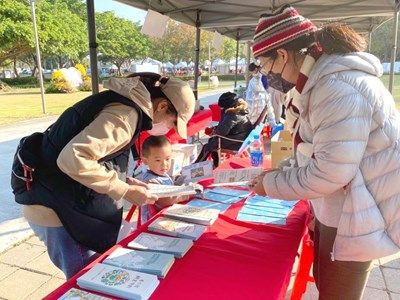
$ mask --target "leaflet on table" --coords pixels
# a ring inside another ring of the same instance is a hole
[[[209,225],[213,224],[218,217],[219,211],[215,209],[210,209],[195,207],[187,205],[181,204],[174,204],[163,211],[163,215],[167,216],[167,217],[184,221],[198,224],[203,225]]]
[[[135,239],[128,244],[128,247],[135,249],[153,251],[173,254],[174,256],[179,258],[183,257],[192,246],[193,245],[193,241],[189,239],[182,238],[178,238],[147,233],[143,232],[138,235]]]
[[[286,218],[289,214],[291,212],[292,208],[284,207],[264,207],[249,205],[245,205],[241,208],[240,212],[248,214],[250,214],[262,216],[266,216],[277,217],[282,218],[280,217]]]
[[[240,197],[233,196],[216,193],[213,192],[213,190],[207,190],[202,194],[202,198],[209,200],[215,201],[223,203],[230,204],[236,203],[242,200],[242,198]]]
[[[245,205],[249,204],[250,205],[263,206],[267,207],[276,206],[283,206],[291,208],[295,206],[297,204],[298,200],[284,200],[276,199],[264,196],[255,195],[251,197],[250,197],[245,201]]]
[[[245,198],[251,195],[252,192],[248,190],[238,189],[229,188],[223,187],[216,187],[211,190],[214,193],[216,193],[231,196],[243,198]]]
[[[148,226],[148,230],[159,233],[177,237],[188,238],[192,240],[197,240],[205,231],[207,227],[203,225],[195,224],[181,221],[163,217],[160,217],[155,220]]]
[[[148,184],[149,188],[149,192],[150,194],[158,196],[159,198],[168,197],[182,196],[187,195],[195,195],[196,193],[200,193],[203,191],[203,187],[201,185],[197,184],[189,184],[180,186],[168,185],[152,184]]]
[[[60,300],[108,300],[113,299],[107,297],[101,296],[85,291],[76,288],[72,288],[69,290],[59,298],[57,299]]]
[[[231,206],[228,204],[220,203],[196,198],[187,203],[187,205],[195,207],[206,208],[217,209],[222,214]]]
[[[214,171],[214,183],[209,186],[225,186],[247,184],[253,179],[264,171],[262,168],[242,168],[240,169],[218,170]]]
[[[208,160],[203,162],[193,164],[182,168],[182,170],[181,174],[184,178],[184,182],[186,183],[193,182],[197,182],[203,179],[213,177],[213,162]]]
[[[102,293],[127,299],[136,299],[141,300],[148,299],[154,291],[158,285],[159,281],[156,275],[154,275],[128,270],[100,263],[95,265],[86,273],[77,279],[77,283],[80,287]]]
[[[138,251],[125,248],[118,248],[112,252],[102,263],[119,267],[130,270],[142,272],[156,275],[162,278],[164,278],[167,273],[172,266],[174,262],[174,256],[170,254],[152,252],[142,251]]]
[[[238,217],[237,215],[237,220],[242,221],[251,222],[268,224],[272,224],[285,225],[286,223],[286,218],[275,217],[267,216],[263,216],[248,214],[244,214],[246,213],[239,212]]]

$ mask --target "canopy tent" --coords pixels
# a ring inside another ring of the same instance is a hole
[[[180,62],[174,66],[176,67],[174,68],[187,68],[188,66],[188,64],[186,62],[182,61]]]
[[[163,67],[166,68],[172,69],[174,66],[171,62],[168,61],[163,63]]]
[[[168,16],[173,19],[196,27],[196,39],[195,70],[199,64],[200,38],[200,28],[217,31],[221,34],[234,38],[237,42],[236,51],[236,57],[238,57],[239,47],[239,41],[248,41],[252,39],[255,27],[260,14],[272,11],[285,4],[292,4],[301,14],[319,24],[329,21],[343,21],[351,25],[361,32],[370,32],[383,21],[394,16],[397,24],[398,12],[400,4],[400,0],[339,0],[333,1],[329,0],[249,0],[244,3],[239,0],[174,0],[154,1],[132,0],[115,0],[137,8],[146,10],[150,9]],[[93,0],[87,0],[90,53],[94,64],[97,60],[95,53],[96,49]],[[390,71],[394,70],[394,61],[398,38],[394,38],[392,61],[393,65]],[[195,71],[194,93],[197,99],[197,89],[198,75]],[[393,72],[391,72],[391,76],[389,88],[393,87]],[[92,84],[97,84],[95,79]]]
[[[339,0],[335,1],[323,0],[249,0],[244,3],[238,0],[222,0],[218,1],[202,0],[176,0],[154,1],[130,0],[116,0],[119,2],[145,10],[151,9],[168,16],[173,19],[194,26],[197,24],[197,15],[200,11],[200,27],[215,30],[222,34],[237,39],[239,29],[239,40],[251,40],[254,33],[254,29],[259,17],[262,13],[271,12],[272,10],[285,4],[293,4],[301,14],[318,23],[325,22],[333,19],[337,20],[344,19],[356,18],[353,23],[357,24],[359,30],[364,31],[369,31],[376,20],[369,20],[359,23],[361,17],[393,17],[393,14],[399,4],[399,0],[361,0],[357,1],[353,0]]]

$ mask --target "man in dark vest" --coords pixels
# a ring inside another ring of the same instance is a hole
[[[141,131],[149,130],[152,135],[164,135],[174,126],[183,138],[187,136],[186,125],[194,113],[195,101],[193,93],[188,84],[180,80],[163,78],[153,73],[138,73],[126,78],[112,78],[103,85],[109,90],[88,97],[69,108],[43,133],[36,133],[21,140],[14,159],[11,182],[16,202],[23,205],[24,216],[37,236],[46,244],[51,261],[70,278],[92,260],[96,253],[103,252],[116,243],[122,221],[122,198],[136,205],[154,202],[158,199],[148,193],[146,184],[126,176],[129,152],[136,138]]]

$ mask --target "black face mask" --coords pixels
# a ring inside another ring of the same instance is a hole
[[[296,85],[282,78],[282,73],[286,65],[286,62],[282,70],[280,73],[273,73],[272,70],[275,60],[274,61],[270,70],[267,75],[268,85],[273,88],[286,94],[288,92]]]

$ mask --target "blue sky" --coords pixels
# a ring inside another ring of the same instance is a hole
[[[143,10],[138,9],[125,4],[120,3],[112,0],[95,0],[95,11],[101,12],[106,11],[113,11],[115,12],[117,16],[125,18],[131,20],[135,22],[140,22],[140,24],[143,24],[144,20],[145,17],[147,12]]]

